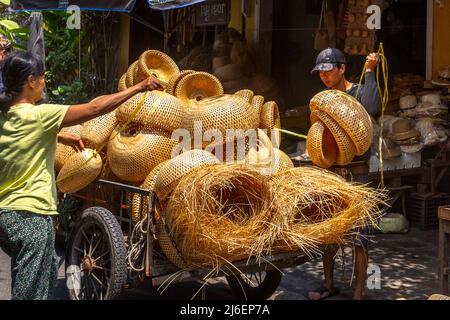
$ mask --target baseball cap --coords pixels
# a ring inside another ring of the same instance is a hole
[[[316,71],[329,71],[336,67],[338,63],[339,64],[344,64],[346,63],[346,59],[344,53],[340,50],[336,48],[328,48],[320,52],[316,60],[316,65],[314,69],[310,72],[312,73]]]

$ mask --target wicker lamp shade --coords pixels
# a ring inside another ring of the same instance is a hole
[[[86,187],[98,177],[102,170],[103,163],[101,158],[93,149],[86,148],[82,152],[78,152],[72,155],[67,161],[59,173],[57,179],[57,186],[60,191],[64,193],[74,193]]]
[[[118,91],[123,91],[127,89],[126,78],[126,74],[127,73],[123,74],[119,80],[118,85]]]
[[[107,142],[118,123],[114,111],[109,113],[101,116],[86,122],[82,124],[81,133],[81,137],[83,141],[87,146],[100,151],[100,148]]]
[[[328,90],[318,94],[312,99],[310,104],[311,114],[311,123],[321,122],[333,136],[338,150],[336,164],[343,165],[349,164],[353,160],[356,155],[363,155],[370,147],[373,137],[373,126],[370,117],[362,105],[353,97],[343,92],[336,90]],[[312,137],[307,139],[315,140],[309,144],[308,152],[317,165],[324,167],[329,167],[329,162],[334,156],[334,150],[332,146],[329,150],[324,146],[334,145],[330,142],[326,142],[318,143],[316,140],[320,134],[319,126],[314,126],[310,133],[312,133]],[[322,149],[318,150],[312,149],[322,147]],[[325,137],[329,140],[329,134]],[[331,155],[326,155],[329,151]]]
[[[155,50],[148,50],[143,53],[138,60],[140,69],[143,74],[148,77],[153,76],[162,81],[168,83],[172,77],[180,72],[179,68],[173,60],[166,54],[162,52]]]
[[[196,72],[187,75],[182,78],[179,82],[175,90],[175,96],[182,100],[186,105],[190,106],[195,102],[203,100],[207,98],[217,96],[225,94],[224,93],[223,87],[220,81],[214,76],[208,73],[204,72]]]
[[[116,116],[119,122],[123,124],[131,120],[134,123],[147,130],[154,130],[170,132],[181,127],[184,119],[187,113],[187,109],[181,100],[167,93],[159,91],[150,91],[146,93],[138,93],[119,107],[116,112]],[[140,110],[135,114],[136,110],[140,103],[144,95],[146,94],[143,104]]]
[[[281,123],[279,111],[278,106],[276,102],[271,101],[265,103],[262,107],[260,115],[260,123],[259,127],[262,129],[266,129],[268,135],[271,139],[275,138],[278,146],[280,145],[281,141],[281,133],[273,129],[277,128],[281,128]]]
[[[154,189],[160,201],[165,201],[176,187],[182,178],[194,169],[199,168],[213,164],[218,164],[219,160],[209,152],[201,150],[192,150],[181,154],[167,162],[161,169],[156,179]]]
[[[185,76],[196,72],[197,71],[191,70],[184,70],[180,72],[171,77],[166,88],[166,92],[172,95],[176,94],[175,93],[175,91],[180,80],[185,77]]]
[[[137,194],[133,194],[132,199],[132,219],[135,224],[138,221],[146,218],[148,213],[148,205],[149,205],[147,197],[142,197]],[[153,191],[155,185],[156,179],[161,169],[168,161],[164,161],[156,166],[150,173],[145,180],[140,186],[140,188]],[[142,210],[142,215],[141,213]]]
[[[227,129],[240,129],[244,131],[257,128],[259,123],[259,119],[258,115],[248,102],[238,96],[230,95],[223,95],[223,96],[208,98],[195,103],[189,112],[184,122],[183,127],[191,132],[192,136],[194,136],[194,124],[199,121],[202,125],[202,135],[205,131],[212,130],[218,130],[222,134],[223,142],[227,142]]]
[[[55,155],[55,162],[54,166],[56,171],[60,171],[63,166],[69,157],[78,151],[73,147],[58,142]],[[81,125],[77,125],[70,127],[64,128],[59,132],[65,132],[80,136],[81,129]]]
[[[129,182],[140,182],[144,181],[150,172],[159,164],[171,158],[172,151],[179,142],[159,134],[144,132],[140,132],[133,135],[126,132],[120,133],[116,127],[112,135],[113,138],[109,141],[107,156],[112,171],[119,178]]]

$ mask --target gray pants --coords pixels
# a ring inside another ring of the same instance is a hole
[[[11,257],[12,297],[13,300],[44,300],[48,299],[52,296],[54,287],[57,279],[57,262],[55,248],[55,233],[52,218],[48,216],[36,214],[24,211],[13,211],[0,209],[0,247]]]

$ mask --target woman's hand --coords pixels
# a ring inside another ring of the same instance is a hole
[[[61,132],[57,134],[58,140],[58,142],[62,143],[69,146],[72,146],[80,150],[84,150],[84,144],[81,138],[78,136],[74,134],[66,132]]]
[[[151,76],[147,78],[139,83],[138,86],[140,87],[141,91],[155,90],[164,89],[162,82],[155,77],[153,76]]]
[[[378,53],[372,53],[368,55],[366,59],[367,66],[366,68],[368,72],[374,71],[378,64],[379,64],[380,60]]]

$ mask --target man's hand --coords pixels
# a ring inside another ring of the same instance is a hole
[[[140,82],[138,85],[140,87],[141,91],[156,90],[163,90],[164,88],[162,82],[155,77],[153,76],[151,76],[146,79]]]
[[[371,72],[374,71],[378,64],[379,64],[380,60],[378,53],[372,53],[368,55],[366,59],[367,66],[366,67],[367,72]]]
[[[84,144],[80,137],[74,134],[66,132],[61,132],[57,134],[58,140],[58,142],[62,143],[69,146],[72,146],[80,150],[84,150]]]

